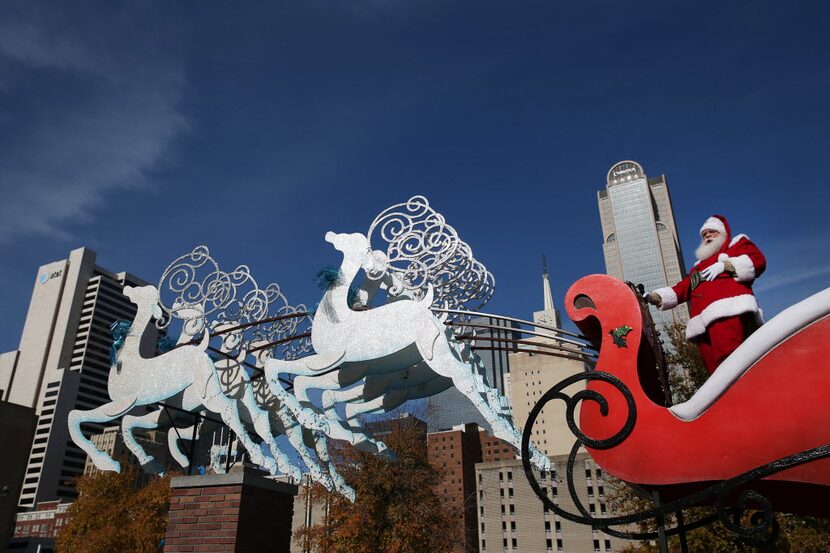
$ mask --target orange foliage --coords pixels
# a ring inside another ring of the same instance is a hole
[[[154,553],[162,550],[161,543],[166,530],[170,488],[169,478],[153,478],[148,485],[139,488],[136,484],[138,480],[138,469],[128,462],[122,462],[122,473],[106,472],[79,478],[77,483],[79,498],[68,508],[69,522],[58,535],[56,542],[58,553],[109,553],[116,551],[123,553]]]
[[[428,463],[425,435],[410,420],[390,420],[389,432],[380,437],[397,453],[396,461],[358,451],[349,445],[337,449],[338,469],[349,484],[355,488],[357,498],[354,505],[338,494],[330,493],[316,485],[311,489],[312,496],[322,502],[328,502],[329,511],[322,524],[297,532],[294,539],[307,545],[316,553],[436,553],[463,550],[463,544],[456,543],[458,532],[448,530],[457,526],[460,513],[445,504],[434,491],[434,487],[443,480],[443,474]]]

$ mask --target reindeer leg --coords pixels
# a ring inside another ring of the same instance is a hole
[[[313,376],[309,375],[300,375],[295,378],[293,382],[294,395],[301,403],[310,404],[307,391],[310,389],[319,389],[326,390],[339,389],[342,385],[339,378],[339,370],[325,374]]]
[[[504,417],[492,409],[489,403],[480,393],[474,376],[469,365],[459,360],[453,353],[448,341],[439,339],[436,349],[436,356],[428,365],[438,374],[451,378],[455,387],[471,401],[476,408],[490,425],[495,436],[506,441],[518,449],[521,449],[521,433],[508,417]],[[549,470],[551,466],[550,460],[531,442],[531,460],[540,470]]]
[[[132,432],[134,428],[153,429],[159,427],[159,419],[162,413],[161,409],[152,412],[141,416],[125,415],[122,420],[121,428],[123,441],[137,459],[145,472],[152,474],[164,475],[165,471],[164,467],[154,459],[154,457],[148,454],[135,438]]]
[[[333,482],[331,478],[323,469],[315,459],[311,451],[307,446],[304,440],[303,429],[293,417],[288,409],[281,405],[273,407],[270,411],[273,427],[281,427],[283,432],[304,463],[311,476],[312,480],[321,484],[330,492],[333,488]]]
[[[322,402],[324,413],[330,420],[342,419],[335,409],[336,404],[356,401],[363,398],[364,390],[364,386],[356,386],[346,390],[327,390],[322,393]]]
[[[120,463],[114,460],[107,454],[99,450],[95,446],[83,433],[80,425],[87,422],[100,423],[112,421],[130,410],[136,403],[136,398],[124,398],[87,411],[79,410],[70,411],[67,422],[70,435],[75,444],[87,453],[99,470],[120,472]]]
[[[255,430],[260,437],[266,442],[279,471],[292,477],[295,481],[299,482],[302,476],[301,470],[291,462],[284,452],[280,450],[274,436],[267,411],[262,410],[257,403],[254,396],[250,381],[246,381],[246,389],[241,401],[244,407],[250,414]]]
[[[354,503],[356,497],[354,489],[347,484],[342,476],[336,470],[335,466],[331,463],[325,437],[317,435],[314,440],[315,449],[318,457],[327,467],[335,488],[342,495]]]
[[[190,460],[186,454],[181,449],[179,439],[189,439],[193,434],[195,424],[191,426],[179,429],[173,425],[168,432],[168,450],[175,461],[183,468],[188,468],[190,464]]]

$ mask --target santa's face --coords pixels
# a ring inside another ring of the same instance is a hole
[[[715,230],[707,229],[702,232],[702,240],[700,245],[695,252],[696,258],[701,261],[707,259],[718,252],[725,241],[726,237],[725,235]]]

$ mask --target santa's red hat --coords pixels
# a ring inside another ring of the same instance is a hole
[[[729,236],[729,226],[725,217],[720,215],[713,215],[706,220],[700,229],[699,233],[702,238],[704,231],[709,230],[714,230],[726,236]]]

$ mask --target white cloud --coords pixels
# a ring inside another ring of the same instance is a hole
[[[188,125],[180,107],[185,84],[183,64],[156,47],[151,36],[143,43],[115,24],[96,34],[83,31],[84,22],[74,29],[69,17],[29,12],[0,18],[0,68],[15,76],[6,80],[0,92],[6,102],[19,107],[16,115],[0,119],[0,131],[9,138],[0,150],[0,242],[27,235],[36,234],[66,239],[68,225],[89,220],[104,201],[118,203],[117,191],[151,184],[146,175],[166,159],[172,142]],[[122,17],[115,21],[131,21]]]
[[[764,292],[806,281],[815,278],[830,274],[830,265],[826,265],[828,266],[808,268],[796,270],[790,270],[786,272],[781,272],[775,275],[763,275],[754,287],[757,292]]]

